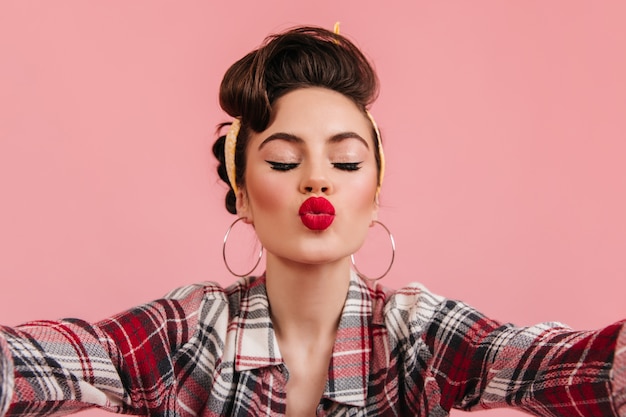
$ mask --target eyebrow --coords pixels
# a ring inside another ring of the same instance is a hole
[[[293,143],[300,144],[305,142],[302,138],[296,135],[284,132],[278,132],[272,134],[262,141],[258,148],[260,150],[268,143],[275,140],[281,140]],[[369,145],[367,141],[361,136],[357,132],[347,131],[332,135],[326,142],[333,143],[338,143],[345,140],[350,139],[356,139],[363,143],[367,149],[369,149]]]

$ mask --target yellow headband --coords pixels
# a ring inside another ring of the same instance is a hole
[[[226,136],[224,151],[226,170],[229,182],[236,195],[238,191],[236,179],[235,153],[237,140],[241,125],[240,119],[234,119]],[[370,112],[366,110],[364,110],[371,123],[375,132],[380,163],[378,183],[376,195],[379,195],[383,180],[385,171],[385,160],[380,132],[376,122]]]
[[[376,194],[377,198],[381,189],[385,172],[385,158],[382,144],[382,140],[380,132],[377,124],[370,112],[368,110],[364,110],[371,123],[374,129],[376,137],[378,151],[380,163],[379,170],[379,175],[377,189]]]
[[[224,151],[226,170],[229,182],[236,196],[238,190],[236,179],[235,152],[236,148],[236,143],[241,124],[241,120],[236,118],[232,123],[226,137]]]

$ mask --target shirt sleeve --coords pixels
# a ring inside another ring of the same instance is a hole
[[[618,340],[615,359],[613,367],[614,397],[615,404],[620,416],[626,416],[626,323],[622,329]]]
[[[468,410],[502,407],[514,407],[538,416],[626,416],[625,398],[626,394],[626,332],[623,321],[596,331],[574,331],[557,323],[545,323],[530,327],[518,327],[508,324],[504,325],[489,319],[464,303],[441,299],[433,309],[426,326],[423,339],[432,355],[430,360],[431,370],[441,389],[443,406],[448,409],[452,407]]]
[[[174,375],[173,355],[191,336],[195,329],[204,293],[202,286],[188,286],[173,292],[164,298],[133,309],[95,324],[73,319],[57,321],[36,321],[12,328],[0,326],[0,417],[56,415],[66,414],[95,406],[115,412],[144,415],[149,409],[157,409],[171,399],[171,388]]]
[[[0,331],[0,416],[4,416],[10,404],[13,393],[13,364],[10,358],[10,351],[6,341]]]

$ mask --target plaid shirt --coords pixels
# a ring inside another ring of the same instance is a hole
[[[442,298],[415,284],[394,292],[375,285],[372,289],[353,275],[337,334],[324,393],[317,410],[320,416],[448,416],[450,408],[477,409],[510,406],[541,416],[626,416],[626,329],[619,323],[594,332],[575,332],[554,323],[522,328],[493,322],[465,304]],[[77,320],[31,322],[16,328],[0,327],[0,416],[47,415],[73,412],[94,405],[116,412],[162,416],[265,416],[285,414],[287,374],[270,320],[264,277],[241,280],[225,290],[215,284],[190,285],[172,292],[168,296],[93,325]]]

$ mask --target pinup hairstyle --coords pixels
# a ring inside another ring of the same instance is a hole
[[[251,52],[235,63],[228,69],[221,83],[219,97],[221,106],[226,113],[241,120],[241,127],[237,140],[235,152],[236,182],[237,186],[244,186],[246,159],[245,151],[251,131],[260,132],[266,129],[270,121],[273,103],[279,98],[289,92],[300,88],[313,87],[321,87],[336,91],[351,99],[364,111],[376,99],[378,92],[378,79],[371,65],[361,51],[348,39],[325,29],[314,27],[299,27],[268,37],[259,48]],[[213,147],[213,153],[220,162],[217,169],[220,178],[231,187],[226,196],[226,208],[231,214],[236,214],[236,196],[229,182],[225,166],[224,155],[225,135],[219,137]],[[380,156],[375,145],[377,166],[380,171]],[[224,122],[217,128],[220,130],[229,124]],[[376,141],[376,135],[373,127],[373,136]]]

